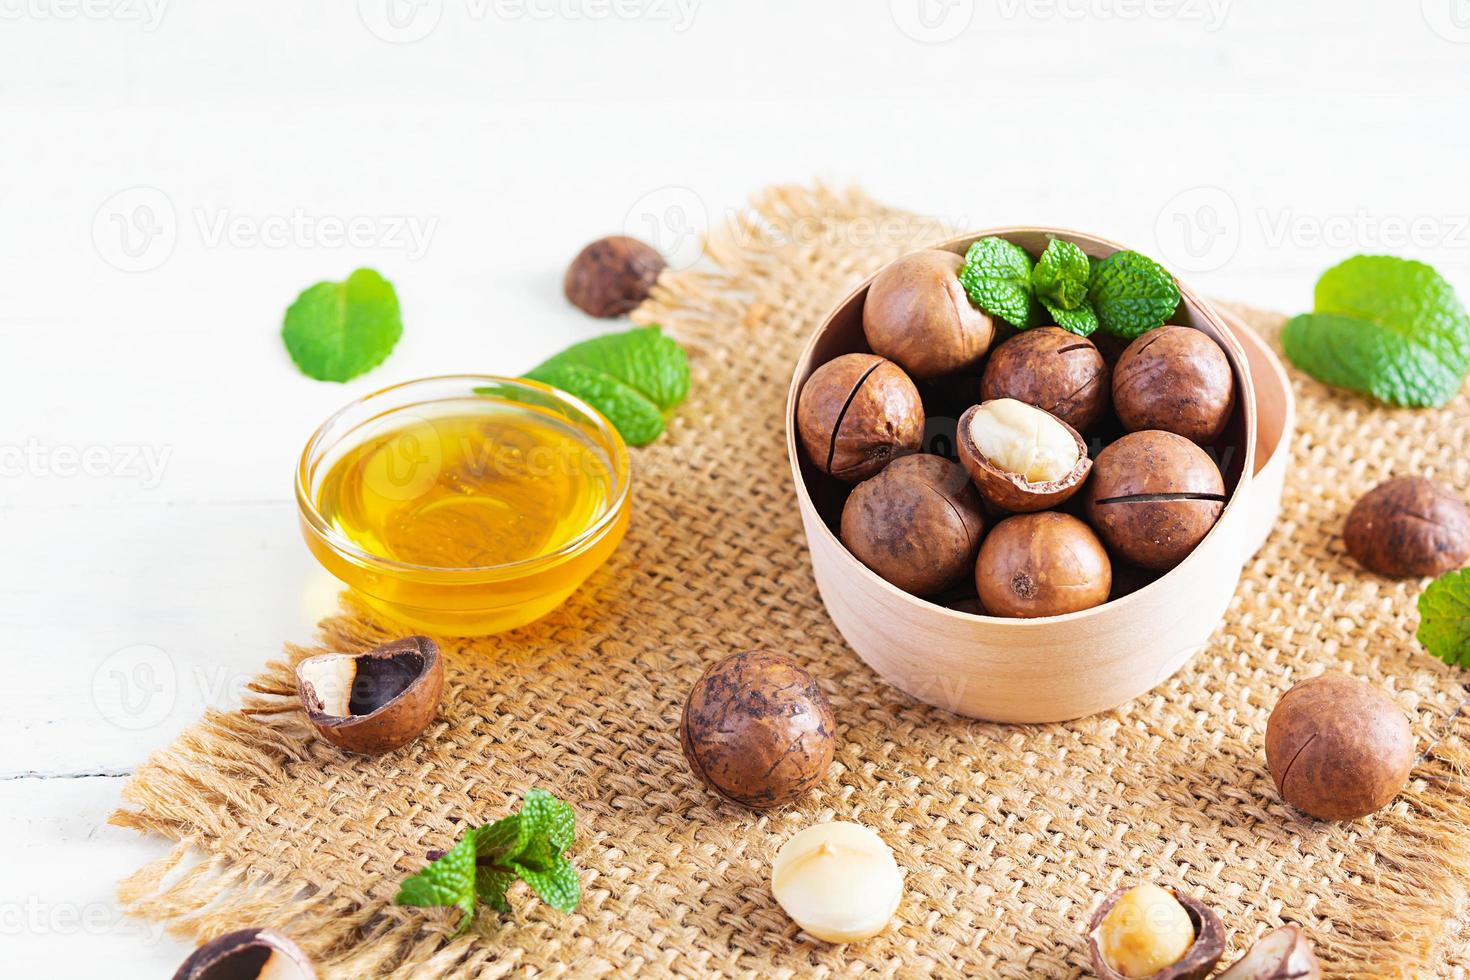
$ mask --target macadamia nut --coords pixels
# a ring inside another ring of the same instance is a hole
[[[1148,977],[1182,960],[1196,940],[1195,928],[1182,904],[1170,893],[1157,885],[1145,884],[1136,887],[1124,894],[1103,919],[1098,928],[1098,944],[1105,962],[1123,976],[1131,978]]]
[[[890,848],[875,832],[859,824],[839,821],[813,826],[796,834],[781,847],[772,866],[772,891],[778,903],[801,928],[816,938],[833,943],[855,942],[875,936],[887,926],[901,899],[903,877]]]
[[[1063,479],[1075,468],[1081,455],[1076,440],[1058,420],[1046,412],[1014,399],[1003,398],[981,404],[969,420],[969,435],[979,452],[996,467],[1021,476],[1029,483],[1047,483]]]

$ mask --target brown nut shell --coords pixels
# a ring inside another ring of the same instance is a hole
[[[1394,700],[1376,686],[1341,673],[1327,673],[1295,685],[1281,697],[1269,717],[1266,736],[1267,765],[1277,789],[1285,801],[1310,815],[1327,820],[1351,820],[1371,814],[1388,804],[1406,785],[1414,760],[1414,740],[1407,717]]]
[[[316,980],[317,975],[309,958],[289,937],[270,929],[250,928],[225,934],[200,946],[183,962],[174,975],[173,980],[251,980],[267,976],[271,980]]]
[[[1343,536],[1349,554],[1367,570],[1392,578],[1436,576],[1470,562],[1470,510],[1463,499],[1441,485],[1421,477],[1399,477],[1382,483],[1358,500],[1350,511],[1344,525]]]
[[[918,454],[897,459],[878,474],[858,485],[847,499],[841,515],[840,533],[843,543],[858,560],[888,582],[916,596],[931,596],[966,576],[973,568],[984,530],[983,504],[962,466],[938,455]]]
[[[564,292],[570,302],[592,316],[605,318],[618,316],[631,311],[646,299],[666,263],[657,251],[645,243],[626,236],[611,236],[589,243],[574,259],[564,277]]]
[[[323,738],[346,751],[370,755],[382,754],[405,745],[423,732],[434,718],[443,692],[443,665],[435,642],[424,636],[413,636],[387,643],[361,654],[328,654],[304,659],[296,667],[299,695],[308,719]]]
[[[1014,513],[1036,512],[1054,507],[1068,500],[1082,488],[1094,463],[1088,456],[1086,445],[1078,431],[1061,419],[1056,419],[1075,440],[1079,453],[1078,461],[1066,476],[1058,480],[1036,483],[1028,482],[1024,476],[998,467],[983,455],[970,433],[970,425],[975,415],[986,403],[982,403],[966,410],[959,419],[956,440],[960,461],[985,500],[1002,510]]]
[[[1182,960],[1142,980],[1205,980],[1223,955],[1225,948],[1225,932],[1223,924],[1216,913],[1195,898],[1174,889],[1168,889],[1185,910],[1195,928],[1195,941]],[[1108,895],[1090,919],[1088,929],[1088,943],[1093,969],[1102,980],[1131,980],[1123,974],[1112,968],[1103,957],[1098,938],[1098,929],[1107,915],[1130,888],[1120,887]]]
[[[872,354],[854,353],[839,356],[818,368],[804,384],[799,395],[796,415],[799,439],[809,460],[821,471],[846,482],[859,482],[876,474],[893,459],[919,451],[923,439],[925,416],[920,395],[910,378],[895,363]]]
[[[1224,510],[1225,490],[1222,474],[1210,456],[1188,439],[1170,432],[1147,430],[1123,436],[1098,454],[1086,499],[1088,519],[1107,544],[1127,560],[1148,569],[1166,570],[1180,563],[1212,529]]]
[[[1239,959],[1217,976],[1215,980],[1320,980],[1321,968],[1312,948],[1299,926],[1291,923],[1268,932]]]
[[[955,253],[939,250],[923,250],[893,261],[876,276],[865,295],[862,326],[869,345],[875,353],[895,362],[914,379],[927,379],[971,368],[988,352],[995,331],[992,319],[970,301],[957,275],[965,260]]]
[[[1171,431],[1201,445],[1213,443],[1224,431],[1235,403],[1235,378],[1228,359],[1217,343],[1201,330],[1182,326],[1164,326],[1139,336],[1126,348],[1114,368],[1112,384],[1112,403],[1122,425],[1131,432],[1145,430]]]
[[[991,616],[1030,618],[1059,615],[1097,606],[1107,601],[1112,585],[1111,564],[1102,542],[1084,522],[1070,515],[1050,511],[1016,515],[1001,521],[984,540],[975,567],[976,586],[981,603]]]
[[[1055,326],[1045,326],[1024,331],[997,346],[987,362],[981,381],[980,393],[983,401],[1001,398],[1012,398],[1045,410],[1080,432],[1085,432],[1101,418],[1109,404],[1109,372],[1101,353],[1092,341]]]
[[[830,705],[813,677],[791,658],[763,652],[744,652],[729,656],[708,667],[689,693],[680,721],[680,744],[691,769],[710,790],[727,799],[757,809],[776,807],[797,799],[825,779],[835,752],[835,722]]]

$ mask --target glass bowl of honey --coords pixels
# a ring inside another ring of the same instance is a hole
[[[392,386],[350,403],[327,420],[306,443],[297,472],[296,493],[302,531],[310,550],[325,568],[385,616],[422,632],[466,636],[501,632],[529,623],[558,607],[610,556],[626,532],[630,510],[628,453],[616,429],[590,405],[555,388],[522,379],[467,375],[426,378]]]

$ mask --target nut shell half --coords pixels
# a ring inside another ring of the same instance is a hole
[[[980,390],[983,402],[1001,398],[1012,398],[1045,410],[1080,432],[1085,432],[1101,418],[1109,403],[1109,372],[1101,353],[1092,341],[1055,326],[1046,326],[1024,331],[997,346],[986,363]]]
[[[1078,431],[1061,419],[1056,419],[1074,439],[1078,452],[1078,461],[1065,477],[1054,481],[1031,483],[1020,474],[1010,472],[995,465],[981,452],[970,433],[970,425],[975,415],[986,403],[968,408],[961,416],[957,430],[957,443],[960,461],[985,500],[1003,510],[1015,513],[1035,512],[1050,509],[1068,500],[1082,488],[1093,465],[1087,453],[1087,447]]]
[[[346,751],[370,755],[382,754],[405,745],[423,732],[434,718],[443,692],[443,666],[436,643],[426,636],[413,636],[387,643],[361,654],[329,654],[303,659],[296,667],[299,695],[308,719],[323,738]]]
[[[317,975],[309,958],[290,938],[271,929],[251,928],[225,934],[199,947],[183,962],[174,975],[173,980],[255,980],[262,977],[271,980],[316,980]]]
[[[762,652],[747,652],[730,655],[707,668],[689,693],[680,721],[681,748],[692,770],[709,789],[727,799],[759,810],[779,806],[795,800],[824,780],[835,753],[835,722],[829,702],[810,673],[788,657]]]
[[[1320,965],[1309,942],[1298,925],[1291,923],[1268,932],[1239,959],[1218,976],[1215,980],[1320,980],[1321,973]]]
[[[1470,558],[1470,510],[1463,499],[1441,485],[1421,477],[1400,477],[1380,484],[1356,502],[1345,521],[1343,535],[1348,552],[1360,565],[1373,572],[1392,578],[1435,576],[1465,565]]]
[[[1166,570],[1180,564],[1217,523],[1225,507],[1225,489],[1222,475],[1212,458],[1196,444],[1177,434],[1155,430],[1127,434],[1104,449],[1095,462],[1086,500],[1088,519],[1107,544],[1126,559],[1147,569]]]
[[[1267,765],[1277,789],[1288,803],[1307,813],[1325,820],[1352,820],[1374,812],[1391,802],[1407,783],[1414,760],[1414,740],[1407,717],[1394,700],[1376,686],[1341,673],[1328,673],[1300,682],[1279,699],[1268,720],[1266,739]]]
[[[807,379],[800,392],[797,409],[798,435],[809,460],[821,471],[843,481],[857,483],[876,474],[893,459],[919,451],[924,435],[925,415],[920,394],[910,378],[895,363],[872,354],[854,353],[840,356],[822,365]]]
[[[1225,933],[1223,924],[1216,913],[1198,900],[1175,889],[1168,889],[1184,908],[1195,928],[1195,941],[1183,958],[1176,963],[1141,980],[1205,980],[1223,955],[1225,948]],[[1131,980],[1123,974],[1114,969],[1104,960],[1098,938],[1098,930],[1107,914],[1131,888],[1121,887],[1109,894],[1090,919],[1088,929],[1089,950],[1094,971],[1104,980]]]

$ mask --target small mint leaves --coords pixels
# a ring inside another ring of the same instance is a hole
[[[283,341],[291,358],[303,373],[317,380],[345,382],[378,366],[391,352],[402,334],[402,320],[394,286],[372,269],[356,269],[344,282],[320,282],[301,292],[286,312],[282,330]]]
[[[1470,568],[1447,573],[1431,583],[1420,597],[1418,604],[1421,621],[1416,636],[1431,655],[1453,666],[1470,667]]]
[[[1112,254],[1097,264],[1093,271],[1088,291],[1088,298],[1103,329],[1116,336],[1130,340],[1164,324],[1177,308],[1181,297],[1173,277],[1159,264],[1141,253],[1124,250]]]
[[[563,912],[573,912],[581,898],[579,874],[564,855],[575,837],[575,815],[571,806],[543,789],[532,789],[527,792],[518,813],[466,831],[461,842],[402,883],[394,904],[412,906],[454,906],[464,912],[455,935],[464,934],[474,917],[477,898],[504,915],[511,911],[506,889],[519,877],[546,903]]]
[[[1031,282],[1035,298],[1047,309],[1059,327],[1086,338],[1098,328],[1099,321],[1087,298],[1092,267],[1088,257],[1076,244],[1053,238],[1032,271]]]
[[[959,275],[960,280],[972,302],[988,314],[999,317],[1020,329],[1026,329],[1033,325],[1032,260],[1023,248],[1001,238],[989,237],[977,240],[969,249]]]

